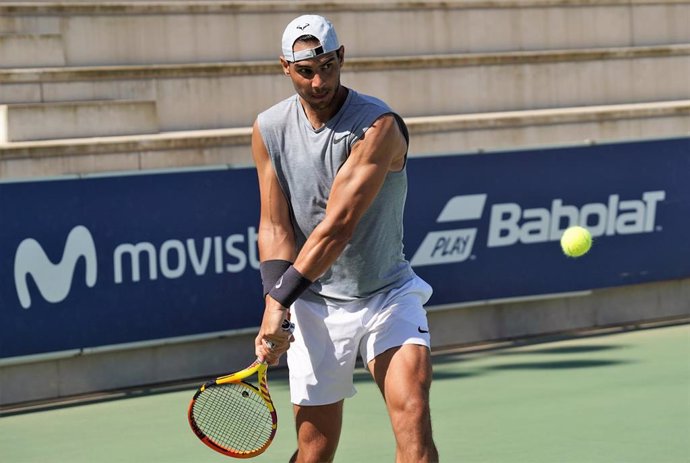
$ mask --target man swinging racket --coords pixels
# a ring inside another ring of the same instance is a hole
[[[287,350],[291,393],[297,430],[298,447],[291,462],[330,462],[334,458],[341,430],[344,399],[354,396],[353,375],[357,354],[361,355],[384,397],[396,440],[396,462],[438,462],[437,452],[432,436],[429,395],[432,376],[428,322],[423,305],[431,296],[431,287],[414,273],[403,253],[403,210],[407,191],[406,164],[409,136],[404,121],[383,102],[343,86],[339,81],[345,54],[332,24],[323,16],[307,15],[294,19],[283,32],[281,61],[283,73],[292,80],[296,94],[259,114],[253,128],[252,151],[259,179],[261,208],[258,240],[265,297],[265,308],[261,327],[255,342],[257,357],[273,365]],[[296,326],[294,337],[281,329],[281,323],[289,316]]]

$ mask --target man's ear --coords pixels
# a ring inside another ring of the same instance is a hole
[[[285,76],[289,76],[290,74],[289,62],[282,56],[281,55],[280,60],[282,69]]]
[[[342,65],[344,61],[345,49],[344,45],[340,45],[342,46],[338,49],[337,54],[340,64]]]

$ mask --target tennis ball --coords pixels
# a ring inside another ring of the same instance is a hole
[[[563,234],[560,241],[563,252],[570,257],[579,257],[588,252],[592,244],[592,238],[590,233],[586,228],[578,226],[573,226],[566,229]]]

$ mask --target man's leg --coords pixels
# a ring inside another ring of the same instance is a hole
[[[342,400],[333,404],[317,406],[305,406],[293,405],[297,431],[298,449],[292,457],[289,463],[328,463],[333,461],[340,437],[342,424],[343,402]]]
[[[432,436],[429,402],[429,392],[432,376],[430,353],[427,347],[413,344],[407,344],[384,352],[368,363],[368,367],[384,397],[396,439],[396,463],[429,463],[438,461],[438,454]]]

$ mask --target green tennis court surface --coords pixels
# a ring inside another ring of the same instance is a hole
[[[435,437],[443,462],[492,463],[598,463],[690,463],[690,324],[471,353],[435,355],[432,400]],[[0,461],[9,463],[152,462],[180,463],[229,461],[199,443],[189,430],[186,420],[186,407],[195,387],[191,386],[171,392],[133,395],[122,399],[7,416],[0,420]],[[346,402],[345,421],[337,462],[394,462],[393,439],[379,392],[364,370],[357,371],[358,396]],[[286,462],[295,447],[287,385],[282,371],[269,373],[270,388],[278,409],[280,423],[276,440],[266,453],[253,460],[259,462]]]

